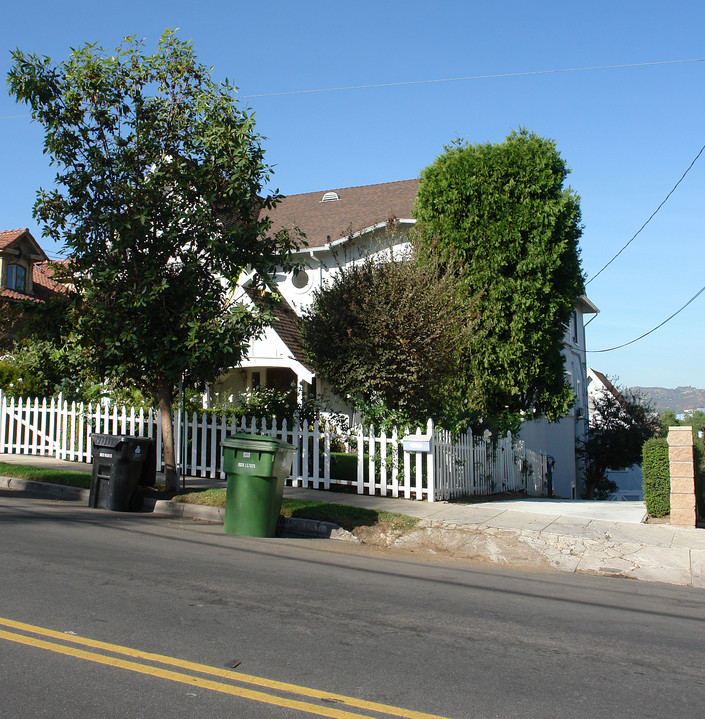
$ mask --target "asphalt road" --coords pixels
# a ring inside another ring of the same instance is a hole
[[[315,716],[354,717],[558,717],[700,717],[705,696],[705,591],[687,588],[558,573],[504,571],[481,564],[418,560],[411,556],[325,540],[261,540],[224,535],[221,526],[142,515],[127,515],[27,498],[15,492],[0,492],[0,716],[17,718],[234,717],[249,719]]]

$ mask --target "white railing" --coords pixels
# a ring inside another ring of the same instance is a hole
[[[222,440],[235,433],[263,434],[283,440],[296,446],[289,485],[329,490],[332,485],[348,485],[359,493],[429,501],[459,499],[476,495],[523,491],[532,496],[545,495],[546,458],[544,454],[532,452],[510,435],[496,439],[474,436],[470,433],[454,436],[427,423],[424,436],[432,438],[430,452],[404,451],[403,436],[422,437],[421,429],[381,431],[360,427],[353,433],[343,433],[334,425],[325,421],[294,423],[273,419],[231,418],[206,412],[193,412],[174,416],[177,440],[177,461],[185,476],[226,479],[222,467]],[[57,399],[9,399],[0,390],[0,453],[47,455],[64,460],[92,462],[90,433],[139,435],[156,439],[157,472],[162,470],[161,424],[159,411],[102,405],[89,405]]]

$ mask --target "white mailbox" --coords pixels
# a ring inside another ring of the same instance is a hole
[[[411,436],[405,436],[402,440],[404,452],[431,453],[432,451],[432,435],[413,435]]]

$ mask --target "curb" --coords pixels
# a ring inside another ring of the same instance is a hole
[[[88,502],[90,490],[71,486],[54,484],[0,475],[0,489],[5,489],[29,493],[36,497],[65,501],[74,501]],[[145,499],[142,511],[171,517],[202,520],[222,524],[224,520],[224,508],[163,500]],[[349,532],[332,523],[299,518],[284,517],[280,536],[290,538],[324,538],[360,542]]]
[[[204,520],[222,524],[224,521],[224,509],[222,508],[162,500],[145,500],[144,504],[143,511],[150,511],[156,514],[179,518],[187,518]]]
[[[502,566],[549,568],[555,570],[705,588],[705,535],[696,535],[694,530],[654,526],[648,542],[641,535],[613,537],[617,523],[597,520],[590,521],[584,527],[563,525],[560,530],[501,527],[480,523],[469,525],[428,519],[420,521],[416,529],[400,536],[388,536],[386,546],[448,555],[455,558],[479,560]],[[0,476],[0,489],[10,489],[43,498],[88,503],[89,490],[10,477]],[[360,539],[334,524],[299,518],[284,518],[278,536],[290,538],[324,538],[361,543]],[[163,516],[207,521],[223,524],[225,511],[221,508],[159,500],[147,499],[143,511]]]
[[[316,520],[290,517],[283,517],[277,536],[291,538],[323,538],[357,542],[359,541],[354,535],[335,524]],[[172,517],[198,519],[220,524],[224,524],[224,508],[214,507],[164,500],[145,500],[145,508],[150,507],[153,513]]]
[[[23,491],[42,498],[53,499],[64,501],[88,501],[90,490],[71,486],[46,483],[14,477],[0,476],[0,489],[8,489],[16,491]]]

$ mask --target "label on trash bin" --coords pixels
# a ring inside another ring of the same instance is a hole
[[[252,463],[238,462],[237,465],[239,468],[256,469],[256,464]]]
[[[249,458],[251,457],[251,453],[249,452],[244,451],[243,450],[242,455],[245,458]]]
[[[100,457],[107,458],[112,458],[112,454],[108,453],[100,452],[99,455]]]

